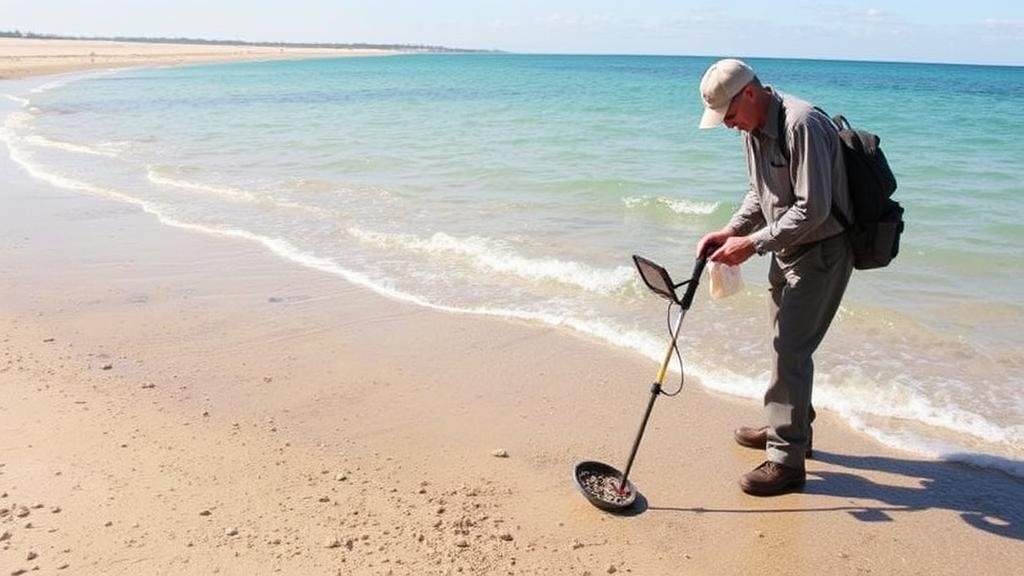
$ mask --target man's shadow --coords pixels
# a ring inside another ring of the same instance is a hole
[[[810,470],[803,493],[838,497],[876,500],[884,504],[877,506],[861,506],[853,505],[837,507],[741,510],[690,508],[685,510],[699,513],[747,513],[845,511],[861,521],[870,522],[892,521],[894,514],[936,509],[956,511],[964,521],[975,528],[1000,536],[1024,541],[1024,479],[993,469],[984,469],[949,461],[905,460],[885,457],[851,456],[815,450],[815,461],[853,470],[869,470],[918,479],[918,486],[896,486],[872,481],[853,473]],[[1020,462],[991,457],[992,468],[1015,469],[1022,467]],[[649,510],[684,510],[679,508],[666,508],[650,505]]]

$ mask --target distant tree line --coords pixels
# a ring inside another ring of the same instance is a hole
[[[411,44],[336,43],[254,42],[231,40],[216,40],[180,37],[138,37],[116,36],[112,37],[76,36],[23,32],[18,30],[8,31],[0,31],[0,38],[52,39],[155,43],[242,46],[291,48],[342,49],[369,49],[426,52],[461,53],[496,53],[501,51],[457,48],[433,45]]]

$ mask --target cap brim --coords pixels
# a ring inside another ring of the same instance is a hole
[[[722,123],[727,112],[728,108],[719,111],[709,107],[705,107],[699,126],[700,129],[710,129]]]

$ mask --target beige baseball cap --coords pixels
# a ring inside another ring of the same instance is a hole
[[[714,127],[722,123],[732,99],[755,77],[754,71],[745,63],[736,59],[722,59],[711,65],[705,73],[701,81],[700,90],[705,107],[699,126],[700,130]]]

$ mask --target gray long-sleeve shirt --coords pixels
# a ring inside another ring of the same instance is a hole
[[[772,95],[764,127],[743,136],[747,162],[750,188],[740,208],[730,220],[729,226],[737,235],[750,235],[759,254],[771,251],[785,255],[789,249],[836,235],[844,231],[843,227],[831,214],[833,200],[844,215],[851,215],[849,193],[838,132],[828,117],[803,100],[769,89]],[[786,111],[785,124],[786,143],[779,143],[779,109],[784,102]],[[780,146],[788,144],[790,153],[788,162]]]

